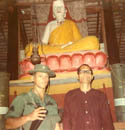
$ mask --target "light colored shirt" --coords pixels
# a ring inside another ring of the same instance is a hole
[[[24,115],[27,115],[33,111],[36,107],[37,106],[42,106],[46,108],[48,112],[46,117],[45,120],[43,120],[41,124],[37,130],[54,130],[55,128],[56,123],[60,121],[60,116],[58,114],[58,110],[57,105],[54,99],[50,96],[46,94],[45,93],[44,101],[42,102],[39,96],[36,95],[32,90],[32,88],[28,93],[24,93],[18,96],[14,99],[6,116],[6,118],[11,117],[15,118],[16,117],[20,117]],[[30,121],[23,125],[23,127],[23,129],[22,128],[22,127],[20,128],[14,129],[16,130],[25,130],[29,130],[30,127],[32,122]]]

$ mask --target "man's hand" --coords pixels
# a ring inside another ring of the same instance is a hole
[[[6,121],[5,125],[6,129],[15,129],[23,125],[29,121],[33,121],[38,119],[39,120],[44,120],[44,119],[46,116],[47,111],[44,107],[40,107],[36,109],[31,113],[27,115],[21,117],[13,118],[7,118]]]
[[[47,111],[44,107],[40,107],[36,109],[32,112],[32,113],[28,115],[30,121],[39,120],[44,120],[44,119],[46,116]]]

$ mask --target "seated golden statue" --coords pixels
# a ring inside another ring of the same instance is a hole
[[[70,20],[65,19],[67,10],[66,9],[64,5],[64,4],[63,0],[55,0],[53,3],[53,16],[55,19],[47,24],[42,40],[42,45],[40,44],[38,44],[38,50],[40,55],[45,54],[57,53],[64,52],[69,52],[85,50],[98,50],[99,48],[99,42],[97,38],[98,37],[92,36],[88,36],[84,38],[82,36],[75,22],[74,22]],[[31,43],[27,45],[25,49],[25,53],[27,57],[31,56],[32,52],[33,44]]]

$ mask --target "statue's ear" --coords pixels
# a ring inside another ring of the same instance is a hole
[[[53,12],[53,17],[55,20],[55,16]]]

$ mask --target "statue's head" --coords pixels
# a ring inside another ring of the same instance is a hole
[[[53,3],[53,17],[60,21],[64,20],[64,19],[66,16],[66,11],[65,6],[63,0],[54,0]]]

